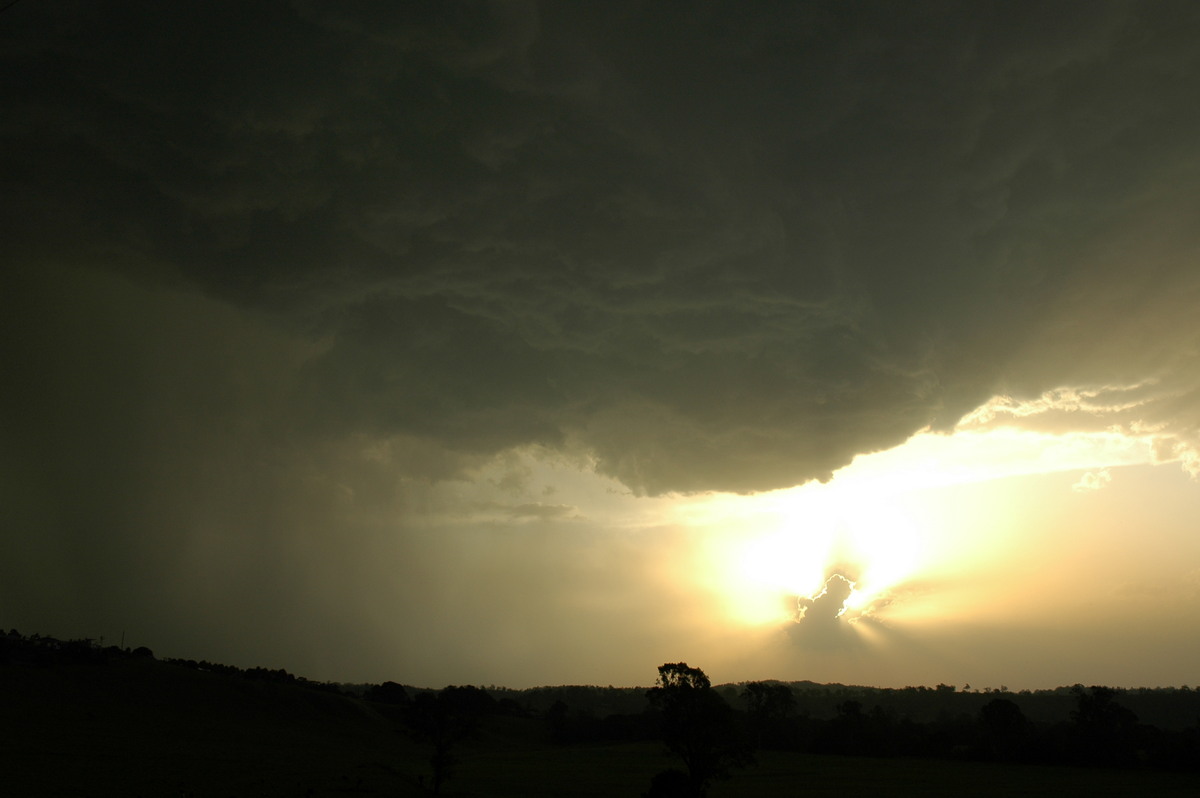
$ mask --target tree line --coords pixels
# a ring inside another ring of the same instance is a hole
[[[244,668],[201,660],[174,658],[157,659],[150,648],[143,646],[133,648],[114,645],[104,645],[103,639],[83,638],[63,640],[39,634],[23,635],[14,629],[5,633],[0,630],[0,664],[47,666],[70,664],[99,666],[122,660],[155,660],[167,665],[240,677],[251,680],[293,685],[337,693],[346,692],[342,684],[316,681],[292,674],[283,668],[272,669],[259,666]]]
[[[681,662],[661,665],[655,686],[645,691],[641,710],[600,715],[587,709],[575,711],[561,698],[539,712],[510,695],[499,699],[483,688],[452,686],[439,691],[413,691],[391,682],[367,690],[363,698],[390,706],[415,737],[433,746],[430,764],[435,794],[454,772],[456,746],[487,716],[504,714],[541,719],[548,740],[563,745],[661,740],[681,765],[656,775],[646,798],[701,798],[711,783],[753,763],[756,750],[870,757],[921,757],[1011,763],[1159,769],[1200,772],[1200,716],[1185,728],[1165,729],[1139,721],[1138,716],[1122,703],[1123,692],[1110,687],[1078,685],[1052,693],[1070,700],[1064,717],[1049,721],[1029,719],[1011,692],[959,693],[947,686],[901,690],[903,698],[925,697],[934,707],[952,694],[971,699],[974,712],[941,711],[933,719],[919,720],[878,702],[872,706],[850,697],[838,702],[831,717],[814,717],[803,709],[798,690],[779,682],[754,682],[714,688],[702,670]],[[864,688],[843,688],[843,695],[889,694]],[[585,688],[575,688],[575,695],[597,697]],[[826,689],[818,697],[827,698],[838,691]]]
[[[870,757],[915,757],[1200,772],[1200,692],[1185,687],[1122,691],[1111,687],[1074,685],[1050,691],[960,690],[948,685],[894,689],[774,682],[752,682],[714,687],[702,670],[680,662],[661,665],[653,688],[549,687],[520,690],[467,686],[421,689],[390,682],[357,686],[311,681],[282,669],[240,668],[202,661],[166,659],[161,664],[340,693],[367,702],[404,732],[430,748],[430,783],[436,794],[454,773],[459,746],[490,716],[514,716],[540,728],[545,742],[556,745],[661,741],[680,765],[657,775],[646,794],[652,798],[697,798],[711,782],[753,762],[756,750]],[[64,640],[12,631],[0,634],[0,665],[49,666],[59,664],[101,666],[116,660],[155,660],[150,648],[124,648],[89,639]],[[1158,726],[1140,717],[1133,707],[1163,721]]]

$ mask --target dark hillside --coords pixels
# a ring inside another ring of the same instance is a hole
[[[4,775],[4,795],[104,796],[171,795],[334,795],[359,786],[402,795],[408,778],[395,770],[404,766],[406,754],[414,756],[411,772],[420,768],[421,752],[395,731],[395,726],[363,702],[332,692],[205,671],[147,658],[117,657],[95,662],[0,665],[0,770]]]
[[[695,718],[725,723],[713,739],[733,752],[744,742],[757,750],[753,761],[741,757],[709,786],[711,798],[744,798],[799,794],[843,798],[892,796],[1123,795],[1192,796],[1200,794],[1200,729],[1164,730],[1139,722],[1123,702],[1137,698],[1162,717],[1189,714],[1195,693],[1186,690],[1120,691],[1094,687],[1030,694],[958,692],[949,687],[891,690],[835,685],[764,683],[701,689],[711,713],[688,715],[688,724],[670,726],[674,705],[634,688],[564,687],[518,691],[460,686],[425,691],[387,682],[347,694],[335,685],[314,683],[279,670],[243,669],[204,662],[155,660],[151,653],[11,634],[0,637],[0,796],[186,796],[190,798],[260,798],[265,796],[430,795],[437,775],[442,795],[481,798],[548,796],[591,798],[642,795],[662,773],[681,765],[670,734],[702,726]],[[1025,716],[1029,715],[1054,710],[1058,716],[1044,722]]]

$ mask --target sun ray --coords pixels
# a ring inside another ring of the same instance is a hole
[[[710,542],[707,566],[730,621],[749,626],[795,622],[798,604],[818,598],[832,574],[842,576],[852,585],[838,616],[848,623],[863,617],[921,623],[962,615],[961,600],[980,601],[981,583],[995,581],[991,574],[1012,556],[1003,543],[1019,534],[1023,518],[1010,506],[1013,479],[1148,458],[1143,441],[1108,430],[1099,435],[1055,435],[999,429],[961,431],[948,435],[921,433],[895,449],[859,458],[829,481],[749,496],[711,495],[682,503],[680,511],[690,524],[701,523],[723,530]],[[969,571],[980,575],[974,586],[955,581],[954,574]],[[931,595],[931,585],[940,585],[940,598]]]

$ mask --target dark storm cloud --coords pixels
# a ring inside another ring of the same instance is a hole
[[[600,468],[638,491],[771,488],[825,476],[860,452],[891,446],[925,425],[947,426],[1001,388],[1035,392],[1072,379],[1138,379],[1173,366],[1170,350],[1146,353],[1144,333],[1120,341],[1096,339],[1129,301],[1154,306],[1161,285],[1195,292],[1190,264],[1197,207],[1196,7],[1186,3],[665,5],[461,3],[414,6],[302,2],[239,4],[80,4],[15,8],[4,20],[4,240],[16,262],[110,268],[140,280],[198,290],[326,347],[302,366],[289,406],[313,431],[420,439],[462,458],[532,442],[593,452]]]

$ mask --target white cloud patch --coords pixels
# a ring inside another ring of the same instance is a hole
[[[1027,400],[1007,395],[998,395],[963,418],[957,428],[963,431],[1015,429],[1043,434],[1061,441],[1108,440],[1134,446],[1141,454],[1136,461],[1158,464],[1177,463],[1193,477],[1200,476],[1200,428],[1195,421],[1200,410],[1193,405],[1200,392],[1193,385],[1198,376],[1182,369],[1168,378],[1150,379],[1133,385],[1094,387],[1059,387]],[[1094,489],[1108,481],[1102,473],[1086,479],[1081,489]],[[1115,460],[1108,463],[1097,461],[1093,465],[1127,465],[1131,461],[1113,451]]]
[[[1112,477],[1109,470],[1105,469],[1097,472],[1087,472],[1082,475],[1079,481],[1072,486],[1072,490],[1078,492],[1085,493],[1098,491],[1112,481]]]

